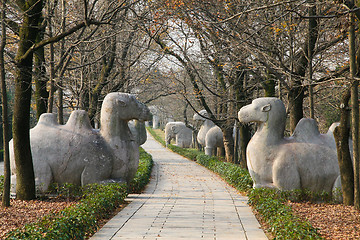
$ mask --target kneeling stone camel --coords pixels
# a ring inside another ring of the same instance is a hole
[[[119,182],[127,182],[131,181],[137,170],[139,159],[139,143],[136,142],[128,127],[128,121],[132,119],[137,119],[141,121],[150,120],[151,116],[149,109],[132,95],[124,93],[110,93],[104,99],[101,110],[101,131],[92,129],[87,112],[83,110],[77,110],[72,112],[69,119],[65,125],[61,125],[57,123],[55,114],[49,113],[42,114],[37,125],[30,132],[30,138],[36,186],[39,191],[45,192],[51,183],[56,182],[61,184],[66,183],[70,183],[83,186],[92,183]],[[13,146],[11,140],[10,147],[10,157],[12,177],[12,183],[16,182],[16,176],[15,161],[13,153]]]
[[[239,121],[244,123],[255,122],[259,124],[256,132],[250,141],[247,147],[247,163],[250,174],[254,182],[254,188],[264,187],[277,188],[282,190],[307,189],[314,192],[325,191],[330,193],[336,189],[341,187],[340,178],[340,173],[337,158],[336,146],[332,131],[332,126],[326,134],[320,134],[315,120],[302,118],[296,127],[292,136],[288,138],[284,138],[286,115],[285,107],[281,100],[274,98],[260,98],[253,100],[252,104],[242,107],[238,114]]]

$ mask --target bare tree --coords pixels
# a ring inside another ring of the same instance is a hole
[[[72,25],[63,32],[61,32],[55,36],[47,38],[39,42],[35,42],[40,29],[39,24],[41,18],[41,14],[44,6],[43,1],[33,0],[20,0],[15,2],[21,11],[22,21],[19,31],[19,40],[17,54],[15,60],[16,71],[15,86],[15,99],[13,125],[13,141],[17,180],[16,190],[17,198],[26,200],[35,198],[35,186],[34,175],[31,152],[29,131],[30,127],[30,109],[32,85],[33,63],[33,56],[34,52],[42,47],[51,43],[57,42],[81,29],[94,24],[99,25],[109,23],[105,21],[102,22],[94,20],[88,13],[88,2],[84,0],[83,8],[85,13],[83,19],[79,21],[74,21]]]
[[[6,41],[6,28],[5,24],[6,12],[6,0],[2,0],[1,3],[2,8],[1,9],[1,31],[2,37],[1,35],[0,50],[0,72],[1,90],[2,112],[3,143],[4,169],[4,184],[2,200],[2,204],[5,208],[10,206],[10,171],[9,148],[9,131],[8,110],[7,93],[6,86],[5,67],[4,56]]]
[[[360,69],[360,67],[357,68],[356,63],[356,52],[355,43],[356,39],[355,28],[355,14],[350,12],[349,17],[350,18],[349,25],[350,23],[349,32],[349,44],[350,66],[350,75],[352,83],[351,90],[351,99],[352,107],[351,126],[353,145],[353,151],[354,173],[354,205],[356,209],[360,209],[360,177],[359,173],[360,169],[359,140],[359,110],[358,87],[358,80],[356,79],[358,72],[357,70]],[[349,1],[353,3],[355,1]]]

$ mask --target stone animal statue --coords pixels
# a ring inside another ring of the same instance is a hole
[[[145,143],[147,139],[147,135],[145,125],[145,121],[133,120],[128,122],[128,125],[131,132],[134,137],[136,142],[140,145],[144,144]]]
[[[206,110],[202,110],[198,113],[194,113],[193,120],[203,122],[202,126],[201,126],[197,136],[197,140],[201,145],[205,147],[205,154],[211,156],[214,149],[218,148],[222,148],[224,147],[223,140],[223,134],[221,130],[218,126],[215,125],[215,123],[208,119],[203,117],[209,117],[209,116]]]
[[[254,182],[254,187],[258,188],[262,187],[275,188],[282,190],[305,189],[315,192],[324,191],[330,193],[341,187],[339,166],[338,166],[336,146],[332,130],[334,126],[325,134],[320,134],[315,120],[303,118],[299,122],[296,127],[292,136],[288,138],[284,138],[284,134],[286,119],[286,112],[285,107],[282,101],[276,98],[260,98],[253,100],[251,104],[241,108],[238,114],[239,121],[245,123],[253,122],[258,123],[257,131],[251,139],[247,147],[247,163],[250,174]]]
[[[159,128],[160,126],[160,119],[159,115],[160,113],[159,109],[155,106],[150,106],[149,108],[151,112],[152,116],[152,128],[155,129]]]
[[[168,122],[165,127],[165,138],[166,146],[170,143],[172,139],[175,139],[176,144],[174,145],[184,148],[188,148],[191,146],[192,142],[192,129],[188,128],[183,122]]]
[[[139,159],[139,145],[135,140],[128,127],[128,121],[132,119],[137,119],[141,121],[150,120],[151,116],[149,109],[132,95],[124,93],[116,93],[109,93],[105,98],[102,105],[100,118],[101,130],[96,130],[92,129],[87,112],[82,110],[77,110],[72,112],[69,119],[65,125],[61,125],[57,123],[55,114],[47,113],[41,115],[38,123],[30,132],[30,137],[31,147],[35,177],[35,183],[38,190],[43,192],[47,190],[50,184],[54,182],[62,184],[69,183],[82,186],[92,183],[119,182],[127,182],[131,181],[137,170]],[[15,162],[13,154],[13,146],[11,141],[10,146],[10,155],[12,178],[13,183],[16,182],[16,175]]]

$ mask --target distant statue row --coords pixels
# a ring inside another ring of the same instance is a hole
[[[102,105],[100,118],[101,130],[91,128],[89,117],[85,110],[77,110],[72,112],[69,119],[65,125],[61,125],[57,123],[55,114],[49,113],[42,114],[37,125],[30,132],[31,147],[35,177],[35,182],[38,190],[43,191],[47,191],[51,183],[56,182],[61,184],[66,183],[70,183],[83,186],[92,183],[119,182],[130,182],[135,175],[139,162],[139,146],[146,141],[146,131],[143,123],[139,122],[128,123],[131,119],[136,119],[140,121],[147,121],[151,119],[151,115],[149,109],[132,95],[124,93],[110,93],[105,98]],[[10,155],[12,178],[12,183],[16,184],[16,169],[12,141],[10,143]]]
[[[205,147],[205,155],[212,155],[214,149],[219,148],[223,148],[223,134],[220,128],[214,124],[215,123],[208,119],[208,114],[206,110],[202,110],[193,116],[193,120],[198,121],[203,123],[198,133],[197,138],[198,143]],[[165,127],[165,139],[166,145],[170,144],[171,140],[175,139],[175,145],[184,148],[189,148],[192,143],[193,131],[182,122],[168,122]]]

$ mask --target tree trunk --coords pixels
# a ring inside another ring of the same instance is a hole
[[[223,138],[224,146],[226,161],[229,162],[234,163],[234,145],[233,134],[233,130],[232,126],[228,126],[224,128],[226,129],[221,130],[223,131]]]
[[[116,37],[113,37],[110,44],[111,44],[111,49],[108,55],[105,55],[102,59],[102,67],[100,75],[97,83],[93,90],[91,91],[89,107],[89,111],[88,112],[90,120],[94,127],[94,123],[96,116],[96,115],[98,108],[98,101],[99,101],[102,89],[106,86],[108,77],[109,77],[110,73],[112,70],[114,65],[116,54]]]
[[[48,103],[47,110],[48,113],[52,113],[53,112],[54,94],[56,90],[54,81],[55,77],[54,58],[54,48],[53,43],[50,43],[49,47],[50,49],[50,54],[49,52],[50,58],[50,65],[49,63],[50,68],[49,85],[49,93],[47,103]],[[48,33],[49,37],[52,37],[53,36],[52,29],[52,19],[53,18],[49,17],[48,22]],[[49,4],[48,2],[48,8],[50,9]],[[49,10],[48,10],[49,13],[51,11]]]
[[[288,99],[290,107],[290,130],[292,134],[297,124],[303,117],[303,107],[304,91],[302,87],[301,88],[301,83],[298,82],[296,87],[292,87],[288,94]]]
[[[39,50],[35,52],[35,76],[36,76],[34,80],[35,84],[35,89],[34,96],[36,104],[36,116],[38,120],[40,116],[40,115],[47,112],[47,105],[48,93],[46,87],[47,83],[47,79],[45,75],[45,67],[44,48],[40,48]]]
[[[34,95],[36,106],[36,116],[38,120],[40,116],[40,115],[47,112],[47,105],[48,93],[46,88],[47,82],[46,73],[45,62],[45,58],[44,47],[41,47],[36,51],[34,56],[35,74],[34,83],[35,81],[35,91]],[[42,28],[38,33],[36,41],[37,43],[43,40],[44,34],[44,28]],[[40,26],[42,23],[43,18],[41,16],[39,23]]]
[[[58,111],[57,116],[59,125],[60,124],[64,124],[63,102],[63,97],[62,80],[62,76],[63,75],[59,76],[58,83],[59,86],[58,91]],[[62,11],[62,32],[65,32],[66,20],[66,8],[65,1],[63,0],[61,1]],[[61,50],[60,48],[61,54],[61,58],[63,58],[65,53],[65,39],[62,39],[61,42]]]
[[[264,97],[275,97],[275,89],[276,83],[274,79],[274,77],[268,70],[266,77],[267,78],[264,82],[263,84],[264,90]]]
[[[358,87],[359,82],[355,79],[356,75],[356,65],[355,34],[355,20],[354,13],[350,13],[349,40],[349,46],[350,68],[350,75],[352,83],[351,90],[351,98],[352,108],[351,125],[353,145],[353,150],[354,172],[354,205],[356,209],[360,209],[360,202],[359,169],[359,112]]]
[[[292,134],[298,122],[303,116],[303,102],[305,95],[304,93],[306,89],[303,85],[300,79],[306,76],[306,70],[309,65],[309,61],[308,57],[309,51],[312,55],[317,41],[319,28],[318,30],[317,23],[316,18],[309,20],[309,29],[308,33],[303,49],[303,51],[299,53],[295,62],[294,68],[295,78],[292,82],[291,88],[288,94],[288,98],[290,109],[290,130]],[[316,10],[316,6],[311,5],[313,1],[310,0],[310,4],[309,13],[311,14]]]
[[[35,198],[35,185],[34,174],[30,144],[30,109],[32,85],[33,53],[29,53],[24,59],[23,55],[28,51],[35,41],[39,30],[38,25],[42,10],[43,4],[43,0],[30,0],[22,2],[17,0],[18,7],[23,11],[23,21],[20,28],[18,50],[15,60],[16,64],[15,93],[13,119],[13,141],[16,170],[17,179],[16,190],[17,198],[23,200],[30,200]]]
[[[336,143],[341,179],[342,190],[343,202],[346,205],[354,205],[354,175],[353,168],[349,146],[350,128],[349,119],[350,121],[350,113],[348,104],[350,97],[350,90],[347,90],[343,95],[340,106],[340,124],[336,129],[335,127],[334,135]]]
[[[236,103],[237,103],[236,110],[238,110],[242,107],[246,105],[246,92],[244,88],[246,81],[246,72],[243,68],[239,67],[237,71],[237,76],[235,80],[234,87]],[[239,153],[239,163],[241,167],[246,168],[247,168],[246,149],[251,137],[250,130],[250,128],[246,125],[245,125],[241,123],[239,125],[239,149],[238,147]]]
[[[2,207],[10,207],[10,170],[9,147],[9,132],[8,111],[7,96],[5,76],[5,71],[4,52],[6,41],[5,10],[6,0],[2,0],[1,23],[1,30],[2,34],[0,46],[0,66],[1,88],[2,112],[3,141],[3,145],[4,153],[3,151],[4,161],[4,180],[2,202]]]
[[[235,124],[234,129],[235,127],[234,131],[235,129],[234,138],[234,163],[236,164],[240,164],[239,151],[239,141],[240,143],[239,136],[239,124],[236,120]]]
[[[317,22],[316,18],[309,18],[308,33],[309,34],[308,41],[308,64],[309,86],[309,102],[310,118],[314,118],[314,101],[313,90],[312,79],[313,71],[312,64],[313,54],[317,36]],[[316,5],[314,4],[314,0],[309,0],[309,9],[308,7],[309,16],[315,16],[316,14]]]
[[[250,128],[248,125],[240,124],[239,128],[240,142],[240,166],[244,168],[247,168],[247,164],[246,151],[247,146],[251,138],[250,129]]]

